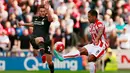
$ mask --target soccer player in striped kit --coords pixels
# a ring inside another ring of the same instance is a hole
[[[74,52],[70,52],[67,54],[63,55],[63,58],[71,58],[76,57],[81,55],[85,55],[88,56],[88,60],[89,64],[90,73],[96,73],[95,61],[104,55],[106,50],[108,46],[107,39],[106,40],[105,26],[102,22],[97,19],[98,15],[97,11],[95,10],[90,10],[88,13],[88,19],[91,24],[90,23],[89,30],[91,34],[92,39],[92,43],[90,44],[88,44],[84,46],[80,49]],[[56,58],[60,58],[62,57],[58,57]]]

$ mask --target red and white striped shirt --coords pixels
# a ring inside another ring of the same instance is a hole
[[[90,25],[89,28],[90,34],[91,32],[92,40],[93,44],[95,44],[95,40],[98,35],[99,30],[102,28],[103,28],[103,33],[100,38],[98,44],[100,47],[104,47],[106,49],[108,46],[107,39],[106,39],[105,26],[103,23],[98,20],[97,19],[95,23]]]

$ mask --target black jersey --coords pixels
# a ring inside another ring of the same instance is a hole
[[[50,22],[49,22],[47,17],[35,16],[33,18],[33,23],[34,27],[33,31],[33,35],[36,35],[38,37],[42,37],[40,36],[45,37],[49,35],[49,32]]]

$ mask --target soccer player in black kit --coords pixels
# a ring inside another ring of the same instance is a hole
[[[38,49],[36,50],[40,49],[41,56],[44,54],[46,56],[46,60],[49,66],[50,72],[50,73],[54,73],[54,65],[52,61],[52,53],[50,51],[52,50],[50,49],[51,43],[49,35],[49,29],[51,21],[52,21],[51,10],[50,10],[51,8],[48,2],[46,2],[44,6],[40,6],[38,10],[38,15],[33,17],[33,23],[26,23],[24,24],[20,23],[20,25],[31,26],[33,26],[34,27],[33,32],[32,36],[31,34],[30,37],[30,41],[34,49]]]

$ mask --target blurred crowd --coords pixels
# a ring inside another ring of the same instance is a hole
[[[56,43],[54,42],[60,41],[64,42],[66,48],[76,47],[80,47],[86,44],[91,43],[91,37],[89,32],[88,29],[89,24],[87,16],[89,10],[91,9],[95,9],[97,10],[99,15],[98,18],[106,26],[107,40],[108,38],[110,48],[115,49],[119,48],[122,49],[130,49],[130,37],[129,39],[130,33],[130,0],[49,0],[50,4],[53,10],[52,9],[53,20],[51,23],[50,29],[49,29],[52,47]],[[32,22],[32,18],[36,13],[37,15],[37,10],[40,5],[44,4],[43,1],[45,0],[0,0],[0,51],[14,51],[27,49],[31,51],[33,50],[33,49],[29,41],[29,35],[33,33],[33,27],[22,26],[18,26],[19,21],[20,22],[24,23],[28,23]]]

